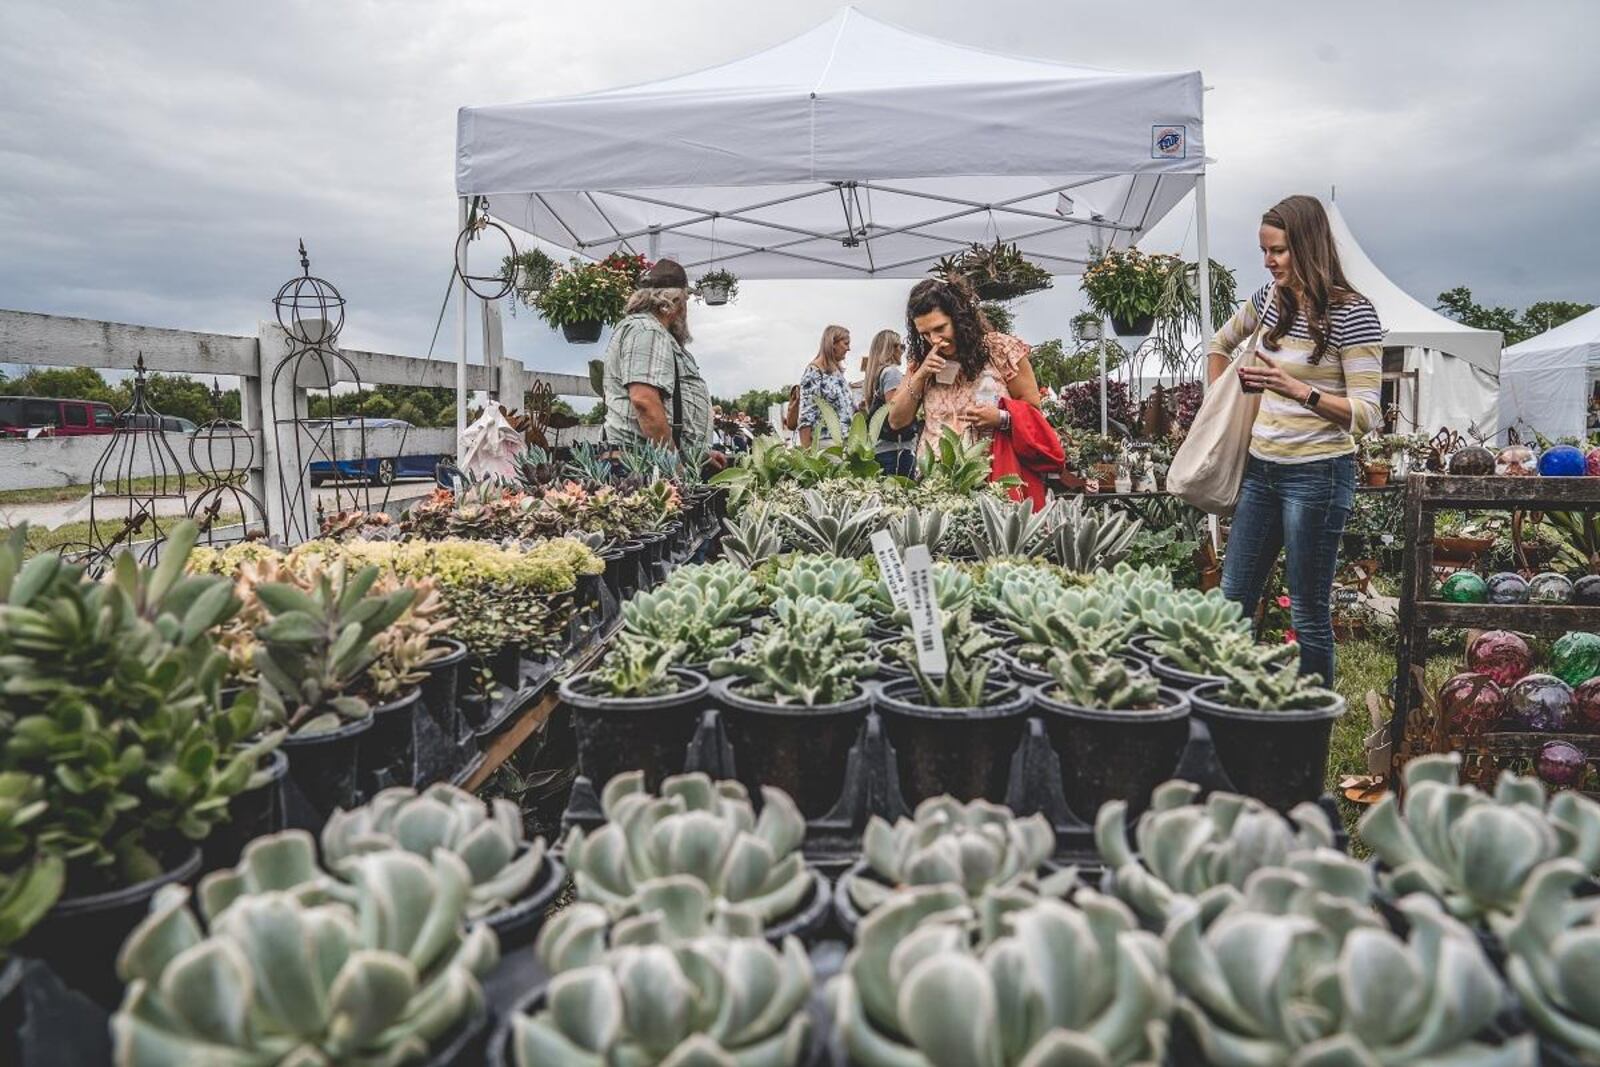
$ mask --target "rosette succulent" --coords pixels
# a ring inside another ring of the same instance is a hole
[[[1573,890],[1590,873],[1574,860],[1555,860],[1541,866],[1534,873],[1515,913],[1497,918],[1493,924],[1507,951],[1505,973],[1534,1028],[1547,1038],[1586,1057],[1584,1063],[1600,1060],[1600,989],[1594,975],[1600,972],[1600,909],[1573,905]]]
[[[1003,621],[1006,617],[1008,600],[1021,603],[1027,600],[1050,598],[1066,588],[1059,573],[1043,564],[1002,559],[994,559],[981,566],[977,580],[977,592],[974,604],[977,613],[983,618]]]
[[[1340,697],[1319,685],[1320,677],[1301,674],[1299,667],[1299,645],[1290,643],[1280,646],[1264,645],[1241,648],[1218,659],[1218,672],[1225,678],[1217,699],[1228,707],[1262,711],[1280,711],[1322,709],[1337,704]]]
[[[366,804],[351,811],[335,811],[320,834],[323,861],[334,874],[348,879],[359,867],[359,858],[372,853],[400,849],[429,859],[437,848],[454,853],[463,861],[471,877],[467,909],[468,918],[477,919],[509,906],[529,889],[544,860],[545,840],[525,841],[521,813],[515,804],[502,798],[486,802],[448,783],[438,783],[421,792],[405,787],[386,788]]]
[[[859,691],[858,678],[871,674],[876,666],[869,657],[865,620],[850,606],[816,596],[803,596],[796,599],[782,598],[775,603],[772,623],[753,636],[749,649],[735,658],[714,660],[710,668],[713,676],[742,678],[744,694],[786,705],[793,704],[811,706],[836,703],[850,698]]]
[[[976,916],[953,887],[928,886],[897,893],[863,921],[841,975],[828,987],[838,1040],[854,1064],[864,1067],[1031,1067],[1056,1064],[1090,1067],[1156,1067],[1164,1062],[1173,997],[1165,948],[1157,936],[1137,929],[1135,919],[1118,901],[1084,889],[1073,904],[1014,895],[992,898],[988,917]],[[972,926],[984,925],[984,936],[974,945]]]
[[[971,576],[954,564],[941,561],[933,564],[930,570],[930,581],[933,597],[943,615],[969,610],[975,600],[977,588]],[[889,625],[904,628],[911,627],[910,613],[906,610],[894,607],[887,582],[880,578],[876,592],[878,611]]]
[[[713,899],[708,889],[696,879],[682,876],[664,879],[640,894],[638,914],[614,922],[609,912],[600,905],[578,901],[556,911],[543,926],[534,945],[536,955],[547,972],[553,974],[600,962],[610,948],[628,945],[675,945],[708,936],[733,937],[762,937],[764,928],[760,917],[750,910]]]
[[[862,613],[870,612],[876,600],[876,586],[856,559],[815,556],[794,556],[785,561],[769,586],[769,593],[774,599],[816,597],[852,607]]]
[[[601,800],[607,823],[590,834],[575,826],[565,841],[565,854],[580,899],[598,904],[618,919],[641,912],[643,895],[665,879],[692,878],[706,887],[711,899],[745,907],[769,923],[793,913],[813,890],[813,880],[798,849],[805,835],[805,819],[785,792],[768,787],[762,789],[763,809],[757,819],[745,788],[736,781],[714,782],[702,773],[665,778],[659,798],[645,791],[642,773],[630,772],[615,776],[606,784]]]
[[[209,932],[188,909],[189,890],[177,885],[159,891],[149,914],[123,945],[117,969],[129,987],[111,1025],[117,1063],[129,1067],[171,1067],[178,1064],[400,1064],[423,1059],[433,1044],[485,1007],[479,979],[499,960],[496,938],[485,925],[463,930],[470,876],[462,860],[442,850],[429,861],[405,852],[375,853],[356,862],[354,905],[331,901],[309,903],[287,892],[271,891],[232,898],[220,912],[204,908]]]
[[[1359,835],[1388,869],[1381,876],[1382,885],[1397,896],[1420,892],[1439,899],[1451,914],[1468,922],[1514,911],[1535,869],[1551,859],[1571,858],[1591,874],[1600,869],[1600,804],[1573,792],[1560,792],[1548,800],[1543,786],[1536,780],[1503,772],[1492,797],[1473,787],[1458,785],[1459,754],[1421,756],[1404,765],[1404,809],[1391,792],[1360,818]]]
[[[754,614],[761,602],[756,582],[747,571],[725,562],[679,568],[657,589],[639,592],[622,606],[622,625],[625,631],[664,644],[682,644],[686,662],[705,663],[725,653],[739,638],[739,624]]]
[[[1179,669],[1198,674],[1217,675],[1216,661],[1219,651],[1251,642],[1251,622],[1244,615],[1241,607],[1221,594],[1220,590],[1171,592],[1144,585],[1133,599],[1145,632],[1154,635],[1156,651]]]
[[[1057,653],[1079,651],[1106,653],[1121,649],[1136,628],[1138,619],[1127,610],[1127,602],[1121,597],[1092,588],[1051,591],[1046,587],[1030,587],[1013,584],[1004,588],[998,609],[1000,619],[1022,642],[1016,653],[1025,662],[1046,665]]]
[[[1216,791],[1197,804],[1200,787],[1185,780],[1170,780],[1153,790],[1150,807],[1141,814],[1134,829],[1137,853],[1127,834],[1125,800],[1105,802],[1097,815],[1094,831],[1099,854],[1114,882],[1111,891],[1149,923],[1163,924],[1183,898],[1198,898],[1205,913],[1211,916],[1236,900],[1248,877],[1260,868],[1290,865],[1313,850],[1333,848],[1335,835],[1325,813],[1314,804],[1302,803],[1291,810],[1286,818],[1253,798]]]
[[[901,818],[892,825],[879,816],[872,816],[863,833],[862,852],[867,871],[875,877],[854,877],[847,888],[851,901],[863,914],[883,904],[899,887],[953,883],[973,902],[991,891],[1021,890],[1053,897],[1063,896],[1078,883],[1073,867],[1039,877],[1039,872],[1055,849],[1056,836],[1048,820],[1038,813],[1019,819],[1008,808],[979,799],[966,804],[945,795],[922,801],[910,819]]]
[[[608,650],[604,662],[590,675],[595,688],[610,696],[620,698],[639,698],[674,693],[680,688],[679,678],[671,672],[675,663],[682,661],[683,645],[675,643],[667,644],[622,631]]]
[[[1056,684],[1049,694],[1055,699],[1081,708],[1116,710],[1138,710],[1156,707],[1160,702],[1159,682],[1147,673],[1133,672],[1121,658],[1098,651],[1080,650],[1054,656],[1049,665]]]

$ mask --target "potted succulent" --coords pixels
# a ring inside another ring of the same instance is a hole
[[[682,659],[683,645],[667,644],[623,633],[613,642],[600,668],[562,681],[559,699],[569,709],[577,736],[579,771],[600,789],[616,775],[635,768],[642,769],[647,787],[658,787],[665,778],[682,772],[688,746],[709,701],[709,682],[704,676],[672,665]]]
[[[1226,680],[1201,686],[1190,692],[1191,712],[1208,726],[1220,764],[1240,792],[1257,797],[1281,811],[1314,799],[1322,793],[1333,722],[1345,713],[1344,698],[1320,686],[1320,678],[1300,674],[1298,644],[1289,643],[1270,650],[1287,649],[1277,657],[1245,654],[1221,666]]]
[[[609,260],[598,263],[585,263],[573,258],[568,266],[557,268],[546,287],[537,295],[535,305],[541,317],[552,326],[559,327],[569,343],[593,343],[598,340],[603,327],[620,321],[628,297],[633,290],[635,279],[630,272],[612,264]]]
[[[1221,677],[1220,661],[1230,654],[1244,655],[1246,646],[1253,645],[1250,620],[1246,619],[1240,606],[1215,589],[1202,593],[1194,590],[1174,591],[1169,585],[1144,584],[1135,595],[1135,607],[1141,620],[1142,635],[1130,642],[1130,649],[1150,660],[1152,672],[1166,685],[1186,691]]]
[[[625,632],[667,644],[682,644],[687,668],[706,674],[712,661],[730,654],[744,628],[761,606],[761,593],[755,580],[746,570],[727,562],[680,567],[657,589],[640,593],[622,605],[622,627]]]
[[[1581,976],[1585,958],[1596,938],[1596,912],[1572,908],[1573,895],[1589,876],[1580,862],[1560,859],[1542,864],[1533,872],[1515,914],[1495,922],[1509,954],[1504,972],[1534,1029],[1540,1033],[1547,1063],[1582,1062],[1558,1055],[1565,1048],[1591,1061],[1600,1055],[1600,1012],[1586,994],[1590,987]]]
[[[1371,487],[1382,487],[1388,485],[1391,472],[1394,452],[1393,443],[1389,435],[1373,434],[1363,438],[1360,443],[1361,470],[1364,484]]]
[[[699,277],[695,287],[695,293],[709,306],[721,306],[737,299],[739,287],[739,278],[731,272],[723,269],[714,269]]]
[[[1093,310],[1111,318],[1114,330],[1119,336],[1146,336],[1151,332],[1172,271],[1183,266],[1176,256],[1161,254],[1148,255],[1132,247],[1104,250],[1085,268],[1081,284]]]
[[[1043,713],[1045,728],[1064,766],[1074,769],[1062,778],[1069,808],[1086,816],[1110,799],[1125,799],[1134,815],[1143,811],[1155,786],[1174,773],[1188,739],[1189,700],[1183,692],[1162,687],[1154,676],[1103,649],[1117,645],[1100,645],[1059,654],[1050,663],[1054,683],[1040,686],[1035,694],[1035,710]]]
[[[807,818],[818,818],[830,810],[842,792],[848,754],[871,700],[860,680],[873,672],[874,664],[868,653],[867,622],[850,606],[816,596],[782,597],[774,604],[772,620],[752,637],[746,652],[714,662],[710,672],[720,680],[714,692],[725,711],[724,724],[741,778],[750,789],[772,784],[794,798]]]
[[[1081,650],[1091,650],[1110,654],[1122,648],[1137,626],[1137,617],[1128,612],[1126,599],[1098,588],[1067,588],[1057,585],[1013,581],[1003,588],[996,608],[998,619],[1020,643],[1002,655],[1014,676],[1035,686],[1053,681],[1053,661],[1058,655]]]

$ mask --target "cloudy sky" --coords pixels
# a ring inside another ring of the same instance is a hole
[[[426,353],[451,266],[455,109],[588,91],[665,77],[734,59],[805,31],[837,10],[834,0],[561,3],[476,0],[363,2],[7,0],[0,7],[0,307],[199,330],[252,334],[278,285],[295,271],[295,240],[307,239],[315,272],[336,282],[350,302],[346,344],[409,354]],[[1346,0],[1338,5],[1184,0],[859,0],[867,15],[986,49],[1127,70],[1195,69],[1204,71],[1214,256],[1257,285],[1256,218],[1286,192],[1327,193],[1329,186],[1372,257],[1402,286],[1429,304],[1441,289],[1467,284],[1481,300],[1518,307],[1537,299],[1600,300],[1600,69],[1590,48],[1600,17],[1595,0]],[[697,354],[718,394],[794,381],[827,321],[851,326],[859,346],[902,314],[905,282],[747,283],[736,307],[697,312]],[[535,368],[579,371],[596,349],[565,344],[527,312],[507,321],[507,348]],[[1081,299],[1071,278],[1020,304],[1019,332],[1035,341],[1059,335]],[[1148,250],[1195,250],[1188,202],[1142,242]],[[454,333],[447,317],[438,352],[448,352]]]

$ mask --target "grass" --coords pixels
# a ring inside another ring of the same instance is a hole
[[[50,529],[35,525],[28,525],[25,543],[25,555],[30,556],[66,546],[81,547],[89,542],[91,533],[90,523],[86,521],[66,524]],[[243,520],[239,513],[225,513],[220,515],[215,525],[219,527],[237,524]],[[101,534],[108,535],[118,528],[116,522],[100,523]],[[9,535],[11,527],[0,527],[0,539]],[[167,526],[176,521],[178,517],[174,516],[163,521]]]
[[[72,485],[40,488],[6,490],[0,491],[0,506],[11,505],[70,503],[79,500],[89,493],[91,487],[87,485]],[[147,492],[154,487],[155,481],[153,477],[133,479],[131,492]]]

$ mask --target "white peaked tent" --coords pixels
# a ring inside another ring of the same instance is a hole
[[[1498,427],[1502,432],[1518,426],[1525,441],[1529,427],[1551,439],[1586,436],[1588,406],[1595,382],[1600,379],[1600,308],[1506,349],[1502,357],[1500,402]]]
[[[1485,437],[1496,427],[1502,335],[1456,322],[1424,305],[1389,279],[1360,247],[1336,203],[1328,203],[1328,211],[1344,272],[1353,286],[1373,303],[1385,331],[1386,379],[1394,384],[1400,415],[1397,431],[1432,433],[1445,426],[1465,432],[1474,425]]]
[[[1123,73],[1002,55],[918,35],[845,8],[827,22],[782,44],[721,66],[645,85],[519,104],[460,109],[455,187],[463,203],[486,196],[491,216],[559,247],[596,259],[618,249],[679,259],[692,277],[716,266],[746,278],[913,278],[966,244],[1004,239],[1056,274],[1076,274],[1088,262],[1091,248],[1131,245],[1197,186],[1201,263],[1206,262],[1203,186],[1202,83],[1199,72]]]

